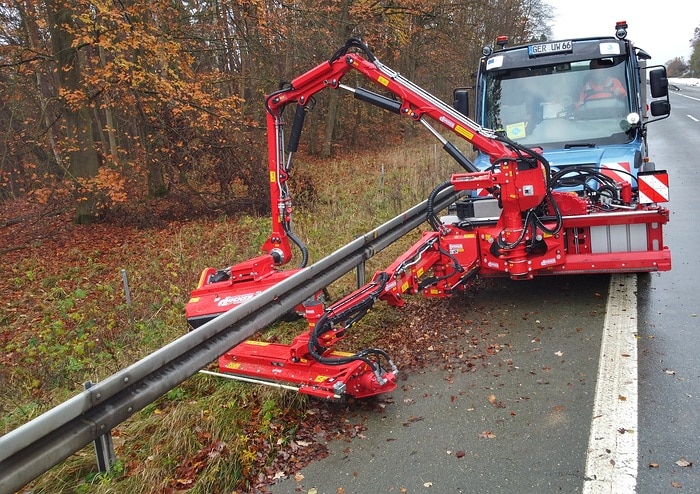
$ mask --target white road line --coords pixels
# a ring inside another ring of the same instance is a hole
[[[696,122],[700,121],[699,120],[693,116],[688,114],[687,116],[686,114],[687,117]]]
[[[697,100],[695,101],[700,101],[700,98],[698,98],[690,96],[683,94],[678,94],[678,96],[684,97],[688,99]]]
[[[611,276],[601,348],[598,376],[587,456],[583,494],[605,494],[631,493],[635,491],[638,465],[637,449],[638,441],[637,415],[638,411],[637,373],[637,308],[636,297],[637,279],[636,274],[616,274]]]

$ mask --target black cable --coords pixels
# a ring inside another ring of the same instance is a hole
[[[528,161],[526,155],[535,160],[532,166],[537,166],[535,162],[540,162],[545,170],[545,174],[547,178],[545,198],[538,207],[548,200],[554,211],[554,215],[556,219],[556,226],[551,229],[545,226],[535,212],[536,207],[528,210],[524,222],[524,226],[520,236],[514,243],[508,244],[503,244],[500,235],[497,240],[499,247],[503,248],[507,247],[514,248],[523,240],[528,227],[531,226],[533,230],[533,242],[537,224],[546,233],[553,235],[558,234],[563,225],[563,219],[559,208],[552,194],[554,187],[555,181],[553,177],[550,163],[543,154],[533,149],[522,145],[508,138],[504,135],[498,134],[496,138],[514,150],[518,155],[520,159],[526,162]],[[494,166],[506,160],[506,159],[495,161]],[[507,160],[513,160],[513,158],[507,158]]]
[[[374,362],[366,356],[372,355],[383,357],[390,361],[388,354],[382,350],[373,348],[363,350],[351,356],[343,357],[325,357],[321,354],[325,348],[319,341],[320,336],[329,331],[339,322],[347,322],[345,329],[347,329],[364,316],[374,304],[390,278],[389,274],[382,272],[374,283],[372,290],[368,295],[365,291],[356,295],[367,297],[356,305],[339,313],[334,313],[332,309],[326,311],[322,317],[317,321],[311,334],[308,345],[309,354],[318,362],[329,365],[342,365],[359,360],[364,362],[376,371],[380,368],[379,362]]]
[[[288,103],[286,103],[280,108],[279,115],[275,114],[269,104],[270,100],[279,95],[293,90],[292,86],[285,84],[280,84],[285,86],[271,93],[265,100],[265,105],[266,111],[275,117],[277,117],[282,114],[282,112]]]
[[[616,181],[611,177],[605,175],[603,171],[594,169],[589,166],[579,166],[575,167],[569,167],[562,169],[553,175],[554,186],[567,187],[575,188],[580,187],[585,195],[592,198],[598,198],[608,192],[610,197],[614,200],[620,200]],[[617,173],[625,174],[635,179],[631,173],[620,170],[616,170]],[[597,185],[597,188],[589,184],[594,181]]]
[[[373,53],[366,44],[365,44],[358,38],[353,37],[348,39],[344,45],[335,52],[329,60],[329,63],[332,63],[341,57],[347,54],[347,53],[352,47],[357,48],[366,54],[370,62],[373,62],[377,59]]]
[[[444,250],[438,246],[438,251],[443,255],[444,255],[452,260],[454,268],[453,271],[448,274],[439,277],[437,276],[432,276],[422,281],[418,286],[418,291],[421,291],[427,287],[446,279],[451,277],[458,273],[464,272],[464,269],[459,262],[455,256],[448,252]]]
[[[532,210],[528,210],[526,216],[525,220],[523,222],[523,227],[518,237],[514,242],[507,244],[502,237],[503,231],[500,232],[496,239],[496,244],[500,249],[507,250],[511,250],[517,247],[523,240],[532,221],[531,217],[533,213],[532,214]],[[534,228],[533,230],[533,238],[534,236]]]
[[[442,228],[442,224],[435,214],[434,209],[434,203],[436,199],[438,194],[442,191],[452,186],[451,181],[445,181],[434,188],[428,198],[427,202],[427,206],[426,219],[429,224],[433,229],[433,231],[438,231]]]
[[[547,189],[545,199],[549,201],[554,211],[554,215],[556,220],[556,226],[552,229],[546,227],[538,216],[533,212],[532,221],[533,235],[537,224],[546,233],[553,235],[558,234],[563,225],[563,219],[559,208],[552,194],[552,190],[555,188],[552,173],[551,166],[549,162],[542,153],[538,152],[533,149],[525,147],[508,139],[507,140],[517,148],[533,157],[543,165],[547,179]]]
[[[286,221],[282,221],[282,226],[285,232],[289,238],[299,249],[301,251],[302,257],[299,268],[304,268],[308,263],[309,256],[308,249],[302,241],[294,234],[289,226]]]

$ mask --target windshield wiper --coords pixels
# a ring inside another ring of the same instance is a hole
[[[567,144],[563,147],[566,149],[570,149],[576,147],[581,147],[594,148],[596,144],[592,143],[577,143],[573,144]]]

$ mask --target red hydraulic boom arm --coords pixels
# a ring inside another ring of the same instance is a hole
[[[292,155],[297,150],[299,138],[307,110],[313,105],[313,95],[324,89],[345,89],[352,92],[356,98],[422,123],[441,141],[446,151],[469,172],[478,172],[455,146],[438,133],[423,117],[428,116],[495,159],[516,158],[517,154],[500,141],[495,133],[480,126],[378,61],[365,45],[355,39],[350,39],[332,58],[293,80],[289,86],[274,93],[267,98],[268,160],[271,186],[272,222],[272,233],[262,248],[274,257],[276,264],[286,263],[292,256],[288,238],[291,212],[291,202],[286,186]],[[344,75],[353,70],[358,71],[368,79],[387,90],[400,99],[392,99],[361,88],[351,88],[340,83]],[[288,147],[289,157],[285,160],[283,109],[293,103],[298,103]],[[353,47],[362,50],[369,59],[348,51]]]
[[[641,204],[627,187],[614,196],[584,197],[572,191],[555,192],[549,162],[536,150],[528,149],[489,129],[483,128],[434,96],[380,63],[363,43],[352,38],[329,59],[266,98],[272,232],[263,246],[264,255],[221,270],[206,268],[186,308],[188,321],[194,328],[304,268],[308,259],[306,248],[291,230],[292,205],[287,185],[292,160],[298,146],[306,112],[313,108],[315,94],[324,89],[346,89],[356,98],[420,123],[442,143],[444,149],[464,170],[436,188],[428,201],[428,222],[433,228],[385,270],[378,271],[370,282],[325,308],[319,296],[295,309],[307,319],[310,328],[289,345],[252,341],[242,342],[218,359],[221,373],[263,383],[287,382],[302,393],[333,400],[347,394],[361,399],[395,389],[396,367],[384,350],[368,349],[355,353],[339,352],[333,348],[378,299],[396,306],[404,305],[404,295],[420,293],[427,297],[446,297],[467,287],[473,276],[508,276],[514,279],[530,279],[536,274],[554,274],[670,270],[670,254],[663,242],[662,225],[668,221],[668,211],[655,204]],[[484,224],[440,221],[432,211],[432,202],[438,193],[450,187],[457,191],[487,190],[498,203],[500,217]],[[480,171],[424,118],[430,118],[491,157],[492,168]],[[393,95],[393,99],[361,88],[350,88],[340,83],[344,75],[354,70]],[[285,148],[283,108],[295,102],[297,106],[288,144]],[[629,231],[626,248],[600,245],[621,228]],[[284,270],[277,269],[292,259],[292,242],[302,253],[300,268]]]

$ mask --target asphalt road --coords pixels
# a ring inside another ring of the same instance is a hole
[[[700,492],[700,265],[698,253],[700,238],[697,195],[700,190],[700,162],[697,145],[700,141],[700,88],[682,87],[680,92],[671,94],[672,116],[668,119],[655,123],[649,138],[649,145],[658,169],[669,170],[672,216],[666,230],[666,238],[672,252],[673,271],[640,279],[639,289],[639,403],[639,456],[638,493]],[[692,462],[694,466],[680,466],[685,461]]]
[[[442,308],[454,315],[455,327],[449,329],[448,344],[454,348],[449,358],[422,372],[403,375],[400,388],[373,409],[349,411],[338,417],[367,428],[351,442],[330,441],[331,456],[302,470],[303,480],[289,479],[275,486],[270,492],[304,492],[333,493],[427,492],[575,492],[583,483],[587,447],[603,321],[608,283],[608,276],[541,278],[528,283],[492,282],[472,298],[465,297],[442,302]]]
[[[492,493],[578,493],[593,485],[586,465],[594,451],[589,445],[592,423],[595,428],[594,404],[610,276],[538,278],[530,282],[490,281],[481,291],[435,305],[453,315],[454,326],[445,330],[444,338],[427,347],[438,352],[446,346],[451,348],[434,366],[419,372],[403,373],[399,390],[369,406],[339,410],[337,417],[357,426],[356,438],[328,442],[331,454],[268,489],[274,493]],[[632,445],[626,488],[604,485],[594,492],[623,492],[634,489],[641,493],[700,492],[700,387],[698,314],[700,310],[699,266],[697,252],[700,240],[694,196],[700,188],[699,161],[695,144],[700,142],[700,90],[687,88],[672,95],[673,112],[671,118],[651,124],[649,143],[653,160],[670,174],[672,216],[666,235],[674,259],[672,272],[623,278],[637,290],[637,341],[636,363],[630,356],[635,374],[623,384],[634,387],[617,401],[630,406],[628,415],[634,426],[612,430],[612,441]],[[615,451],[611,452],[610,466],[615,467]]]

